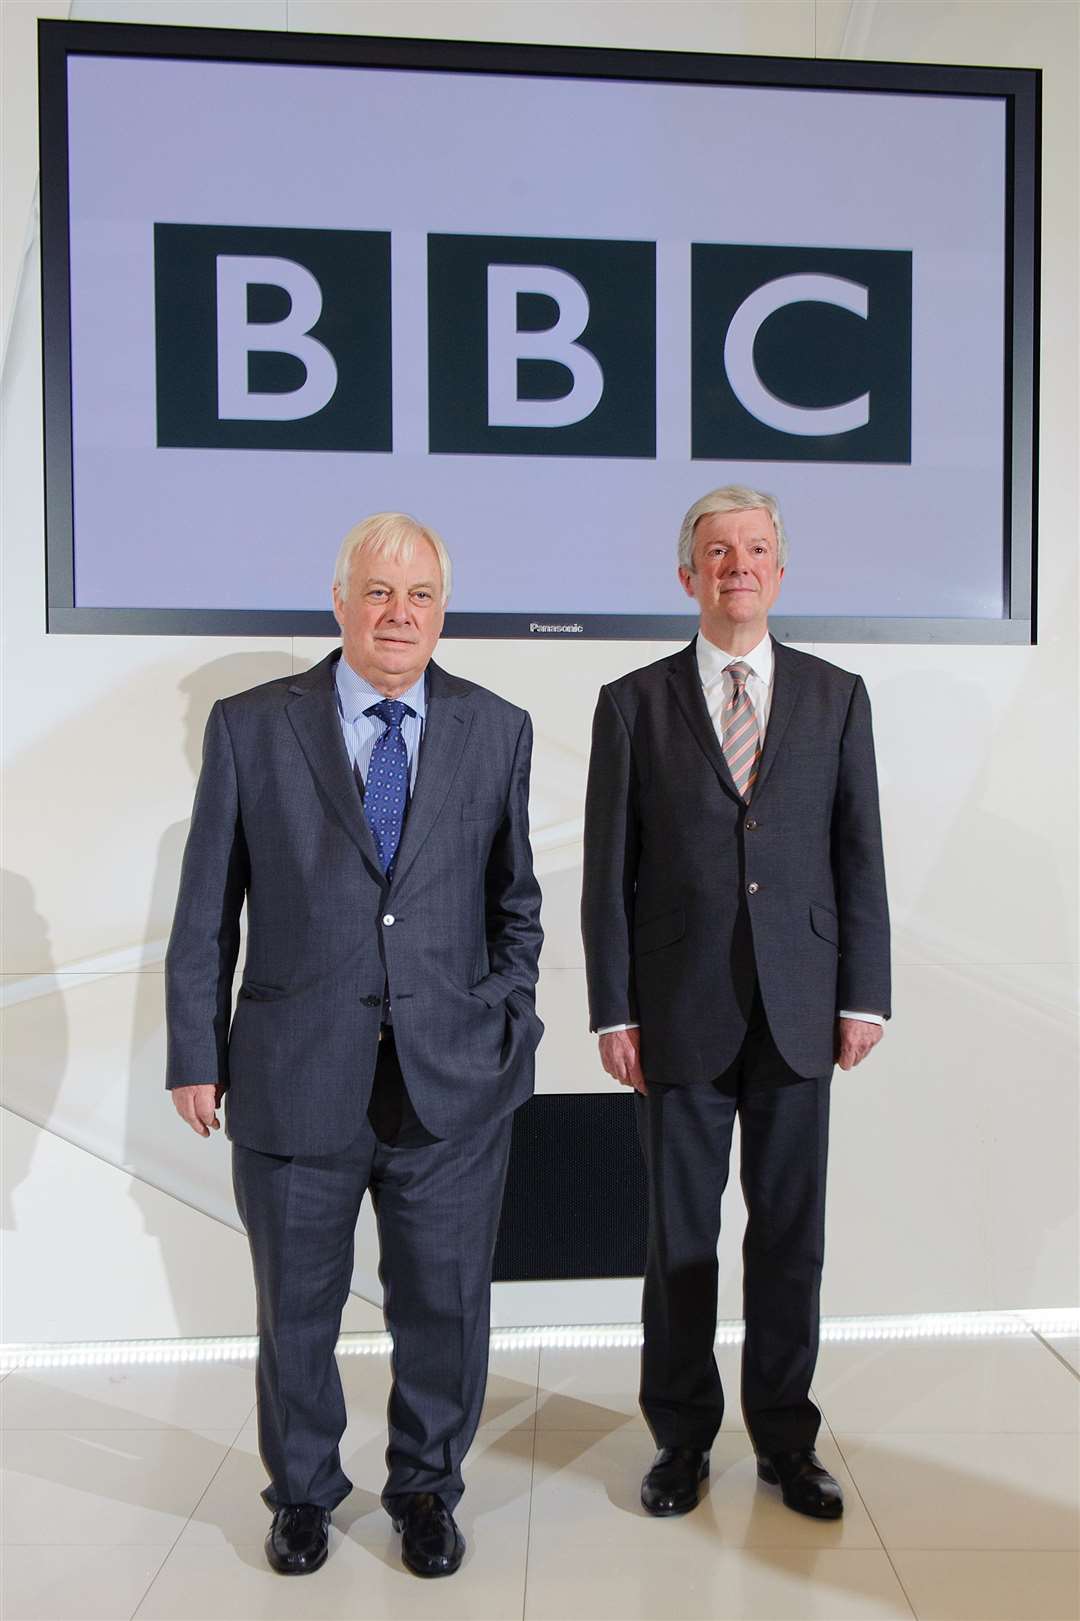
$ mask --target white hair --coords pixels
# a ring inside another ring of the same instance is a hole
[[[728,485],[712,491],[698,499],[688,510],[682,522],[678,539],[678,566],[688,572],[694,572],[693,553],[695,528],[700,519],[710,514],[765,509],[772,521],[777,539],[778,567],[786,567],[788,548],[787,537],[777,500],[773,495],[744,486]]]
[[[451,587],[451,562],[444,543],[436,531],[408,514],[393,512],[383,512],[366,517],[351,528],[341,542],[334,569],[333,584],[341,601],[347,600],[352,561],[356,552],[365,552],[394,561],[411,562],[417,540],[426,540],[433,548],[440,568],[443,606],[449,598]]]

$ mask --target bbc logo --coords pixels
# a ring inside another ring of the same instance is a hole
[[[159,446],[383,452],[392,450],[391,239],[388,232],[158,224],[155,228],[157,439]],[[649,458],[657,454],[656,250],[653,242],[436,234],[428,236],[428,450],[433,453]],[[695,242],[690,249],[691,457],[706,460],[910,463],[911,456],[912,255],[906,251]]]

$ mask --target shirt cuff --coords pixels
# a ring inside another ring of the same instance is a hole
[[[883,1027],[886,1019],[881,1015],[874,1013],[841,1009],[837,1016],[874,1024]],[[596,1032],[598,1036],[618,1031],[639,1028],[638,1024],[620,1024],[598,1028]]]

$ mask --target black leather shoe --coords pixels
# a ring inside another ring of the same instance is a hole
[[[759,1456],[757,1466],[758,1477],[767,1483],[780,1486],[783,1500],[787,1507],[803,1514],[822,1519],[837,1519],[843,1514],[843,1495],[839,1483],[822,1465],[812,1447],[796,1451]]]
[[[709,1453],[698,1449],[683,1447],[664,1447],[658,1451],[652,1465],[642,1481],[641,1504],[650,1514],[660,1517],[685,1514],[695,1508],[699,1501],[699,1487],[709,1474]]]
[[[265,1543],[266,1558],[273,1569],[283,1575],[308,1574],[320,1568],[327,1558],[330,1511],[318,1505],[307,1503],[298,1505],[285,1505],[276,1510]]]
[[[400,1514],[393,1518],[394,1529],[402,1533],[402,1559],[406,1567],[418,1576],[427,1577],[447,1576],[456,1572],[461,1564],[466,1544],[450,1511],[437,1494],[423,1493],[410,1496]]]

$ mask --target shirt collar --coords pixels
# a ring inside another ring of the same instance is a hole
[[[707,691],[720,679],[726,666],[737,659],[749,666],[768,688],[772,679],[774,659],[771,637],[768,632],[750,652],[740,655],[733,654],[718,647],[710,641],[699,631],[696,642],[696,653],[699,675],[703,688]]]
[[[381,700],[385,695],[354,670],[342,653],[336,665],[335,678],[338,705],[343,718],[350,723],[355,723],[373,703]],[[413,687],[401,695],[401,699],[423,720],[426,713],[426,673],[421,675]]]

